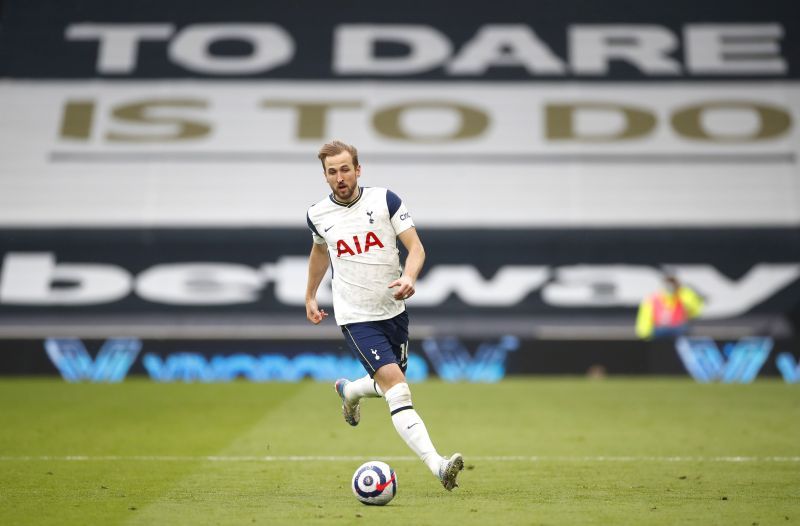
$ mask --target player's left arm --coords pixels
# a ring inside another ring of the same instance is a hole
[[[646,340],[651,339],[654,331],[652,300],[652,297],[646,297],[640,304],[637,314],[635,329],[636,335],[640,338]]]
[[[401,277],[389,284],[389,288],[397,288],[393,294],[394,298],[399,300],[410,298],[415,292],[415,284],[418,276],[422,269],[425,259],[425,251],[415,227],[411,227],[400,233],[398,237],[408,252]]]
[[[698,317],[701,313],[704,307],[704,303],[703,298],[692,289],[686,286],[681,286],[678,291],[678,296],[683,304],[690,319]]]

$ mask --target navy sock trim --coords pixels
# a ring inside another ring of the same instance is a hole
[[[413,409],[413,406],[404,406],[391,411],[391,414],[392,416],[401,411],[406,410]]]

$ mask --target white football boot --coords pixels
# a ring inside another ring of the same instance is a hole
[[[451,491],[453,488],[458,487],[456,480],[459,473],[463,468],[463,456],[459,453],[454,453],[450,458],[444,457],[439,469],[439,479],[446,490]]]
[[[342,413],[345,420],[350,426],[357,426],[360,420],[360,405],[357,401],[354,405],[347,401],[344,392],[344,388],[350,381],[346,379],[342,378],[335,381],[335,389],[342,401]]]

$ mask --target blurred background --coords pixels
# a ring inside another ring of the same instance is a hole
[[[148,375],[156,381],[299,380],[362,375],[332,320],[316,328],[305,321],[304,294],[310,240],[305,210],[328,192],[315,152],[334,137],[359,147],[363,185],[389,187],[405,200],[429,255],[415,295],[408,303],[412,324],[411,379],[495,381],[507,374],[690,374],[700,380],[749,381],[759,374],[797,381],[800,350],[800,134],[800,17],[794,1],[675,1],[667,3],[571,0],[523,2],[267,2],[183,0],[133,2],[5,0],[0,4],[0,375],[62,375],[66,380],[119,381],[129,375]],[[689,328],[690,343],[639,338],[634,330],[639,303],[660,287],[666,271],[700,294],[705,306]],[[329,282],[320,299],[330,300]]]

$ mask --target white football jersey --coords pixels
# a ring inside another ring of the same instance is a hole
[[[415,225],[401,199],[388,189],[373,187],[362,187],[357,201],[344,205],[338,202],[330,195],[310,207],[307,214],[307,219],[314,243],[327,245],[332,267],[333,304],[337,325],[359,322],[385,320],[402,313],[405,309],[404,301],[394,299],[393,294],[397,290],[388,288],[389,283],[400,277],[402,272],[397,245],[397,235]]]

